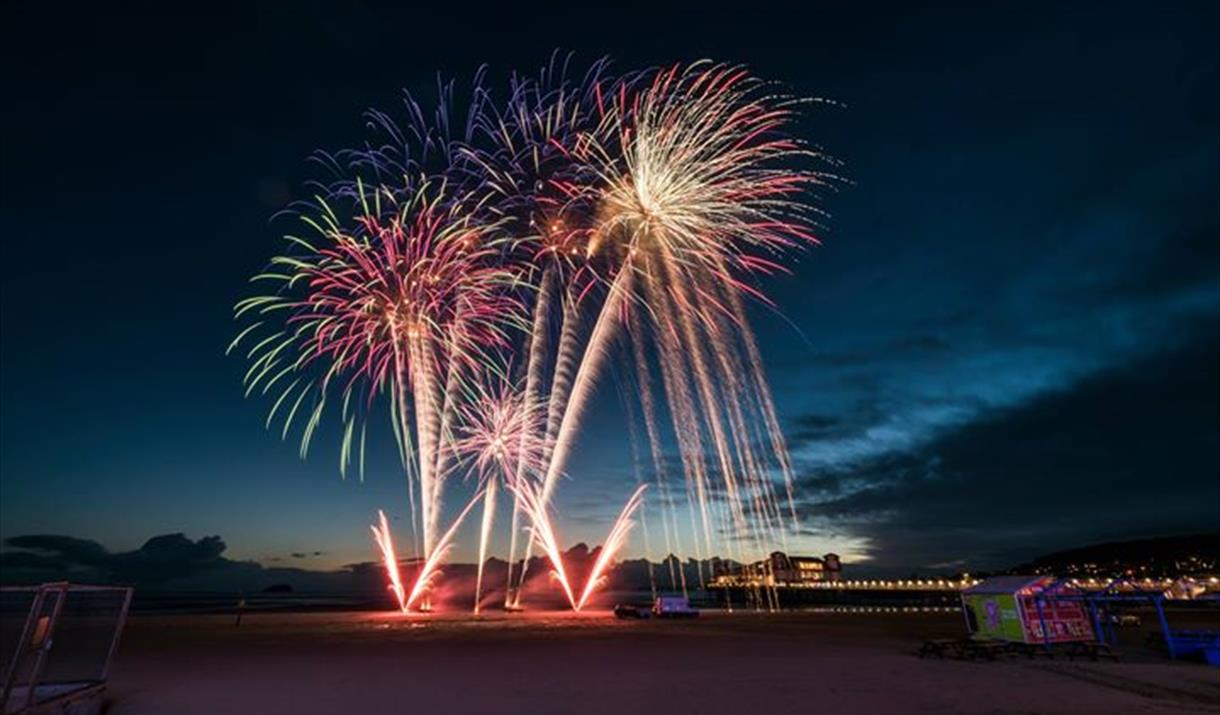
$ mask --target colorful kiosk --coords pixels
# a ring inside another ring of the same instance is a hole
[[[1054,585],[1054,596],[1068,595],[1063,593],[1063,584],[1050,576],[1001,576],[986,579],[962,592],[963,610],[966,616],[968,629],[975,639],[1046,645],[1074,642],[1090,642],[1096,639],[1086,605],[1078,600],[1068,600],[1050,597],[1045,592]]]

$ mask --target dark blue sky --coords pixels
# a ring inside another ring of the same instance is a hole
[[[366,524],[378,506],[402,512],[406,489],[386,450],[362,482],[339,480],[335,448],[317,449],[308,462],[261,427],[266,404],[241,399],[242,364],[221,354],[234,331],[229,312],[286,228],[270,218],[312,175],[307,154],[360,142],[365,107],[397,110],[401,87],[429,96],[437,72],[463,80],[487,62],[493,87],[515,69],[532,73],[559,46],[586,63],[608,53],[624,69],[706,57],[741,63],[799,93],[843,103],[810,114],[801,131],[842,160],[852,184],[824,203],[832,215],[825,245],[800,256],[795,273],[768,284],[785,318],[758,311],[757,329],[800,477],[805,549],[870,557],[878,568],[992,566],[1088,541],[1220,529],[1218,346],[1220,342],[1220,118],[1216,4],[1059,7],[1019,4],[776,8],[661,9],[658,3],[600,11],[570,3],[542,10],[437,2],[421,7],[313,2],[268,8],[100,8],[91,12],[9,5],[3,12],[5,104],[0,192],[4,224],[0,319],[0,538],[44,532],[96,539],[112,549],[131,549],[157,533],[220,534],[231,558],[288,559],[293,552],[325,552],[299,564],[329,566],[370,558]],[[633,478],[620,407],[609,387],[593,411],[558,501],[567,540],[597,540]]]

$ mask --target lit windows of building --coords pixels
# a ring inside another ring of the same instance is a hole
[[[711,585],[715,587],[794,587],[809,586],[829,581],[839,581],[842,577],[842,568],[839,556],[830,552],[822,557],[792,556],[776,551],[764,560],[744,565],[721,561],[714,563],[714,578]]]

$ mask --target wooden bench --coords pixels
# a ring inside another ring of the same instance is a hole
[[[961,657],[973,660],[995,660],[1001,656],[1006,656],[1012,654],[1011,643],[991,640],[983,641],[967,640],[961,647]]]
[[[1118,662],[1119,654],[1107,644],[1103,643],[1078,641],[1066,644],[1063,649],[1070,660],[1075,660],[1076,656],[1086,657],[1093,661],[1105,658]]]
[[[1053,650],[1040,643],[1012,643],[1012,652],[1015,654],[1024,655],[1026,658],[1031,660],[1039,656],[1044,656],[1050,659],[1054,659],[1055,654]]]
[[[965,639],[957,638],[942,638],[925,640],[918,652],[919,657],[924,658],[934,656],[943,660],[948,655],[954,657],[961,657],[962,646]]]

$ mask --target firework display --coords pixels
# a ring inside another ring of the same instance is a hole
[[[284,436],[299,430],[302,458],[326,415],[338,418],[342,474],[356,464],[363,476],[370,420],[389,419],[407,481],[416,575],[407,587],[384,513],[372,528],[397,605],[404,611],[427,608],[462,521],[482,502],[474,609],[478,612],[500,492],[511,502],[505,606],[518,606],[533,548],[542,552],[571,609],[585,608],[627,541],[649,485],[668,554],[692,547],[700,563],[717,548],[742,561],[781,544],[795,523],[790,462],[745,306],[751,300],[770,305],[756,278],[785,270],[789,252],[816,242],[815,189],[834,185],[827,157],[792,136],[801,103],[737,66],[701,62],[614,76],[603,61],[576,80],[554,63],[533,79],[514,78],[502,103],[477,79],[460,136],[453,136],[452,87],[442,87],[440,107],[431,120],[409,99],[406,129],[379,112],[368,115],[383,141],[321,158],[335,175],[298,214],[306,232],[286,237],[291,248],[252,280],[275,288],[237,303],[235,317],[247,323],[229,347],[247,357],[246,394],[262,393],[272,403],[266,421]],[[625,503],[579,589],[571,580],[558,535],[554,495],[568,469],[583,419],[608,369],[619,360],[634,388],[623,393],[642,423],[652,459],[646,484],[624,486]],[[475,484],[466,506],[447,524],[445,506],[457,479]],[[686,576],[671,565],[669,588],[687,590]]]

